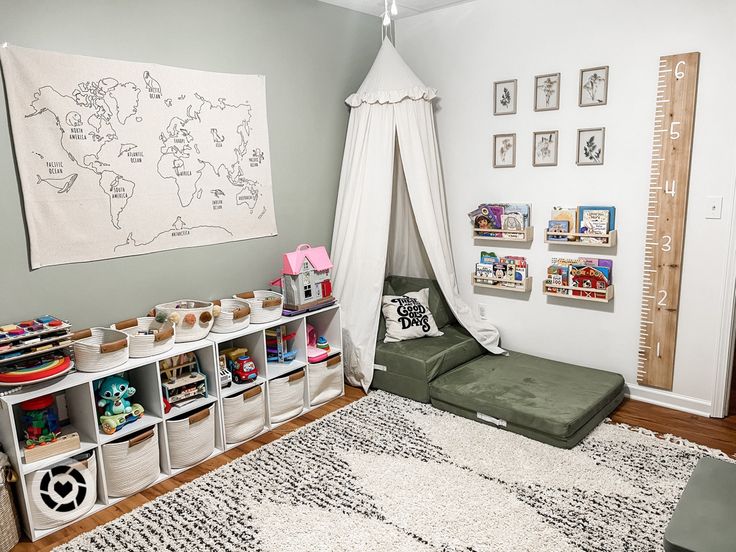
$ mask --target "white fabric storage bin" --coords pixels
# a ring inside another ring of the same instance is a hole
[[[305,373],[303,369],[289,375],[275,379],[269,382],[270,418],[271,423],[278,423],[292,418],[301,414],[304,408],[304,395]]]
[[[341,355],[337,355],[322,362],[309,365],[308,370],[309,390],[310,406],[320,405],[341,395],[343,387],[343,372]]]
[[[226,443],[235,443],[244,441],[253,437],[262,431],[266,424],[265,407],[265,396],[262,384],[232,397],[223,398],[223,408]]]
[[[55,528],[73,521],[83,516],[94,506],[97,500],[97,465],[94,451],[77,456],[48,468],[38,470],[26,476],[29,495],[31,522],[34,528],[38,530]]]
[[[249,305],[245,300],[239,299],[222,299],[213,303],[220,306],[220,314],[216,317],[212,328],[212,332],[217,333],[227,333],[236,331],[247,327],[250,323],[250,316],[251,310]]]
[[[129,354],[131,358],[141,358],[155,355],[167,352],[173,348],[175,343],[175,329],[172,323],[167,321],[162,324],[157,322],[154,317],[143,317],[116,323],[113,328],[122,331],[129,335]],[[148,331],[154,328],[158,333],[147,335],[138,335],[139,331]]]
[[[76,332],[72,335],[76,369],[83,372],[101,372],[124,364],[129,358],[129,337],[126,333],[113,329],[101,327],[96,327]]]
[[[247,301],[251,309],[251,315],[250,319],[251,323],[266,323],[276,321],[282,316],[283,308],[283,295],[271,291],[257,290],[255,291],[242,293],[234,296],[235,299],[243,299]]]
[[[178,419],[167,420],[166,424],[171,468],[175,469],[189,467],[205,459],[213,453],[215,445],[215,417],[213,404],[206,408]]]
[[[102,453],[108,497],[122,497],[134,494],[144,489],[153,483],[160,475],[158,428],[154,427],[129,439],[121,441],[109,443],[102,446]]]
[[[175,342],[189,342],[204,339],[209,333],[214,323],[213,308],[213,303],[207,301],[187,300],[181,300],[157,305],[154,310],[156,314],[163,313],[166,317],[176,316],[170,319],[176,328]]]

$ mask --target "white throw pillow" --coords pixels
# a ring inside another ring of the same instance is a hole
[[[382,312],[385,319],[386,326],[385,343],[396,342],[424,337],[433,337],[442,336],[443,332],[439,331],[433,316],[428,307],[429,288],[425,288],[417,292],[409,292],[402,296],[393,296],[389,295],[383,296]]]

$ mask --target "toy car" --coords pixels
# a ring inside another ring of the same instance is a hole
[[[125,414],[116,414],[108,416],[99,416],[102,431],[106,434],[111,435],[126,425],[140,419],[144,414],[144,408],[139,404],[133,404],[131,413]]]
[[[254,362],[248,355],[243,355],[234,362],[231,361],[231,372],[233,381],[237,384],[243,384],[254,380],[258,377],[258,372]]]

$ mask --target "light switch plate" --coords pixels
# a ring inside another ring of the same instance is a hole
[[[487,313],[488,305],[483,303],[479,303],[478,306],[478,310],[479,318],[482,320],[487,320]]]
[[[723,196],[706,196],[706,213],[705,218],[710,219],[721,219],[722,215]]]

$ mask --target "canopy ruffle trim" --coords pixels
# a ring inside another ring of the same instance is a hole
[[[399,103],[406,99],[415,100],[419,100],[423,99],[429,101],[433,100],[437,95],[437,90],[433,88],[414,87],[414,88],[398,90],[357,93],[353,94],[346,99],[346,103],[351,107],[357,107],[364,103],[371,104],[392,104]]]

